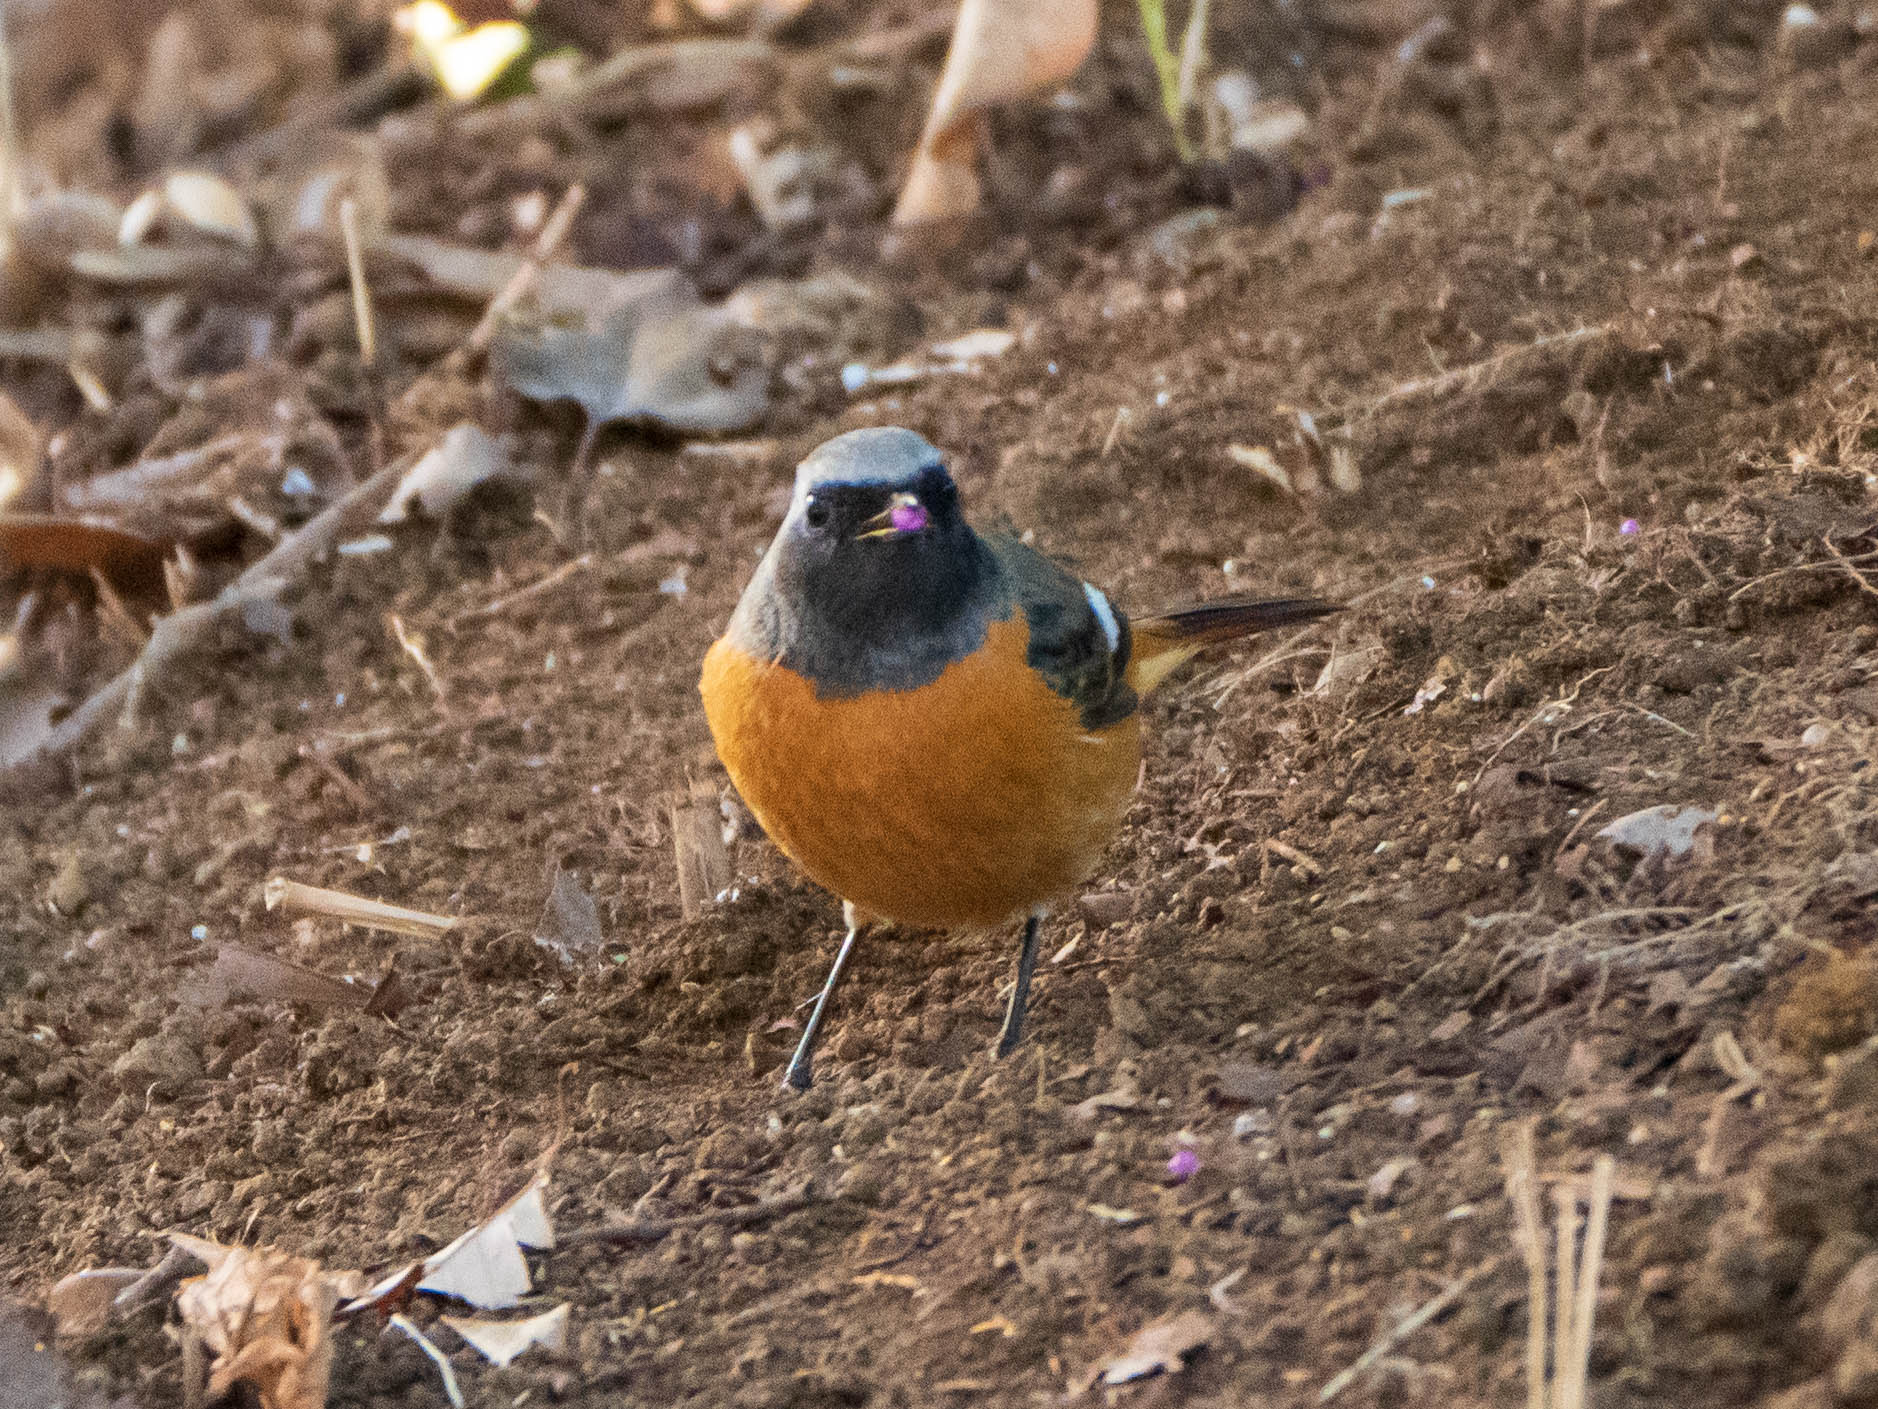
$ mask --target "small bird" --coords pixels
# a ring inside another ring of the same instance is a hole
[[[1003,1057],[1021,1041],[1041,922],[1049,905],[1093,872],[1124,817],[1140,768],[1139,701],[1180,664],[1211,643],[1311,620],[1340,609],[1322,600],[1228,598],[1130,621],[1103,592],[1012,536],[973,531],[941,453],[914,431],[890,427],[854,430],[822,444],[800,464],[787,515],[720,638],[705,655],[700,690],[718,754],[742,798],[775,844],[810,877],[842,900],[847,932],[786,1072],[786,1086],[808,1089],[816,1040],[859,933],[872,919],[931,929],[987,928],[1024,918],[1017,972],[996,1050]]]

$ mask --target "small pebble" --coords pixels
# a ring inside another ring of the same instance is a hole
[[[1167,1171],[1170,1178],[1177,1183],[1184,1183],[1196,1173],[1201,1165],[1197,1151],[1187,1148],[1176,1151],[1167,1163]]]

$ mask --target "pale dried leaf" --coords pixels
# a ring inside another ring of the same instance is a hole
[[[1199,1310],[1189,1310],[1148,1324],[1134,1335],[1125,1349],[1101,1362],[1097,1368],[1102,1384],[1113,1386],[1161,1372],[1177,1373],[1183,1368],[1185,1356],[1209,1342],[1213,1331],[1212,1320]]]
[[[564,964],[573,962],[576,956],[592,954],[602,947],[604,940],[596,902],[571,871],[557,870],[543,912],[534,935],[536,943],[554,952]]]
[[[489,1311],[514,1306],[531,1288],[527,1266],[519,1248],[552,1248],[555,1239],[544,1201],[548,1175],[539,1172],[531,1183],[487,1220],[426,1260],[417,1289],[458,1298]]]
[[[186,170],[171,173],[164,182],[163,197],[166,212],[197,231],[253,249],[259,246],[260,232],[247,200],[226,181],[208,172]]]
[[[571,320],[595,328],[618,309],[676,296],[689,287],[677,269],[662,268],[622,272],[592,267],[554,264],[540,270],[530,301],[546,321]],[[443,291],[481,306],[505,289],[525,261],[520,254],[490,252],[419,236],[389,235],[374,244],[376,250],[415,267]]]
[[[505,1366],[531,1347],[538,1345],[545,1349],[558,1350],[564,1348],[570,1309],[564,1302],[539,1315],[516,1321],[445,1316],[439,1318],[487,1359],[498,1367]]]
[[[704,306],[688,286],[678,285],[612,311],[599,326],[514,328],[497,345],[504,376],[517,391],[537,401],[571,400],[579,404],[593,427],[629,419],[655,422],[680,431],[739,431],[757,422],[766,410],[768,378],[751,332],[720,310]]]
[[[1697,806],[1678,807],[1665,804],[1626,814],[1601,828],[1595,835],[1617,846],[1634,850],[1648,856],[1665,853],[1673,857],[1686,856],[1694,849],[1698,828],[1715,822],[1718,814],[1714,809]]]
[[[185,1004],[198,1007],[223,1006],[244,997],[264,1002],[298,1003],[314,1008],[363,1008],[372,998],[372,990],[362,984],[354,984],[233,944],[222,944],[211,967],[186,978],[179,995]]]
[[[1074,74],[1093,44],[1097,26],[1096,0],[963,0],[954,28],[951,46],[911,168],[892,219],[899,226],[969,215],[979,205],[980,189],[974,168],[979,144],[980,115],[986,108],[1041,90]]]
[[[464,421],[448,429],[435,445],[407,470],[377,521],[382,524],[400,523],[409,518],[414,507],[427,519],[441,520],[476,489],[491,482],[515,476],[515,470],[505,442]]]

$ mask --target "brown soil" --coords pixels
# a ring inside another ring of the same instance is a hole
[[[1298,74],[1326,155],[1277,223],[1194,216],[1161,136],[1130,7],[1117,6],[1075,107],[1033,108],[996,124],[1007,182],[1065,171],[1045,212],[1002,198],[995,230],[941,264],[885,267],[870,254],[885,201],[791,246],[645,172],[645,131],[557,135],[525,170],[438,127],[394,171],[400,219],[478,210],[578,173],[599,188],[574,240],[584,258],[625,260],[624,206],[653,231],[703,219],[708,279],[849,268],[873,298],[780,372],[767,441],[739,457],[613,432],[583,511],[593,566],[497,612],[477,610],[569,560],[542,523],[499,507],[323,570],[301,596],[291,645],[229,644],[77,759],[76,782],[0,812],[0,1288],[28,1303],[78,1267],[151,1262],[166,1227],[374,1269],[441,1245],[512,1192],[550,1145],[559,1226],[732,1207],[812,1183],[808,1208],[752,1227],[687,1229],[650,1246],[573,1246],[535,1259],[541,1292],[573,1304],[569,1350],[493,1370],[455,1350],[471,1405],[874,1405],[1054,1402],[1153,1319],[1196,1308],[1208,1327],[1184,1372],[1107,1392],[1142,1403],[1303,1404],[1415,1307],[1471,1275],[1452,1305],[1341,1392],[1342,1404],[1514,1403],[1522,1396],[1526,1281],[1503,1188],[1507,1132],[1536,1119],[1541,1173],[1569,1180],[1607,1151],[1620,1167],[1590,1368],[1599,1405],[1872,1404],[1878,1356],[1854,1263],[1878,1246],[1878,1083],[1871,1080],[1878,811],[1868,780],[1878,728],[1878,346],[1872,49],[1796,74],[1776,51],[1768,6],[1594,6],[1637,29],[1583,54],[1574,6],[1475,7],[1444,88],[1394,64],[1403,16],[1281,35],[1261,6],[1224,4],[1214,52]],[[811,1094],[776,1089],[794,1026],[832,956],[838,910],[745,829],[736,899],[682,920],[665,797],[695,778],[723,788],[694,692],[697,666],[770,532],[794,459],[839,428],[909,424],[950,450],[974,512],[1011,518],[1129,605],[1248,590],[1323,592],[1353,610],[1303,639],[1208,660],[1153,701],[1146,781],[1102,872],[1047,932],[1030,1041],[1006,1062],[989,1056],[1015,936],[870,935],[839,1005]],[[192,975],[229,940],[335,974],[400,970],[413,1001],[394,1020],[287,1005],[195,1006]],[[283,921],[260,900],[275,873],[474,920],[440,942]],[[148,1407],[180,1403],[180,1359],[155,1308],[68,1349],[81,1375]],[[835,370],[992,321],[1021,341],[987,369],[849,402]],[[431,1364],[375,1322],[341,1330],[333,1405],[441,1404]],[[1352,429],[1362,485],[1286,496],[1226,452],[1266,444],[1296,476],[1312,467],[1291,407]],[[597,897],[607,951],[567,968],[531,938],[557,868]],[[1716,809],[1686,856],[1637,856],[1596,837],[1608,821],[1659,804]],[[867,107],[798,115],[883,178],[919,120]],[[573,420],[530,412],[514,420],[545,476],[572,454]],[[1394,389],[1580,328],[1604,331],[1379,405]],[[385,626],[389,613],[426,639],[441,698]],[[1188,1145],[1200,1168],[1176,1185],[1166,1164]],[[67,404],[26,384],[37,415]]]

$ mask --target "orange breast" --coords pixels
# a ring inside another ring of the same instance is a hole
[[[995,925],[1063,893],[1090,873],[1123,818],[1140,760],[1137,717],[1094,732],[1082,728],[1076,709],[1025,664],[1028,629],[1020,613],[989,628],[985,645],[921,688],[820,700],[806,678],[718,641],[706,656],[701,689],[717,749],[740,793],[770,837],[816,882],[873,916],[916,926]]]

